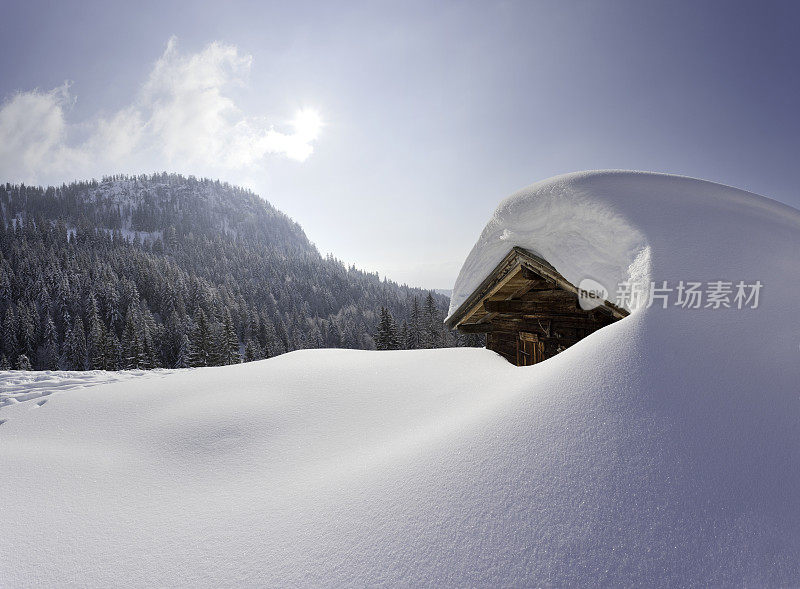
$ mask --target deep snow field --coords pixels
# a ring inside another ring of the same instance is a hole
[[[543,363],[518,369],[487,350],[465,349],[386,352],[332,350],[301,351],[246,365],[118,376],[92,387],[59,387],[60,379],[81,379],[73,374],[52,374],[39,383],[20,373],[0,373],[0,512],[0,586],[94,586],[597,586],[800,586],[800,320],[796,308],[800,286],[800,211],[740,190],[686,178],[641,173],[597,172],[562,176],[536,184],[503,201],[467,259],[454,288],[452,311],[514,244],[543,255],[574,285],[587,276],[614,290],[616,282],[759,281],[763,284],[758,309],[631,305],[632,314]]]

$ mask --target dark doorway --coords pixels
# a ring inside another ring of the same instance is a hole
[[[527,366],[538,363],[543,360],[544,352],[543,342],[541,342],[536,334],[525,332],[519,332],[517,351],[517,366]]]

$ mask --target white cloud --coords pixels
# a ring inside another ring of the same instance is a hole
[[[31,178],[43,162],[54,161],[60,162],[69,159],[69,152],[66,148],[65,143],[67,125],[64,116],[64,107],[69,101],[68,84],[48,92],[36,90],[29,92],[17,92],[0,109],[0,168],[10,180]]]
[[[287,132],[278,131],[262,116],[247,116],[237,105],[231,95],[231,89],[246,87],[252,56],[240,54],[236,47],[215,42],[196,54],[180,55],[173,37],[131,104],[108,116],[97,116],[81,123],[72,123],[67,120],[73,101],[68,83],[49,92],[37,90],[15,93],[0,106],[0,181],[52,182],[125,171],[132,172],[168,169],[206,174],[210,171],[253,171],[264,164],[267,155],[276,154],[303,162],[311,155],[320,125],[319,117],[311,111],[301,111]],[[79,142],[70,141],[76,130],[86,130],[89,135]]]

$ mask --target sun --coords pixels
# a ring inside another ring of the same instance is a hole
[[[295,118],[291,122],[295,130],[295,135],[306,141],[310,141],[316,139],[323,124],[322,120],[318,111],[314,109],[305,108],[300,110],[295,114]]]

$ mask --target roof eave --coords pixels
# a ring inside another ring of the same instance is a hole
[[[444,322],[449,329],[456,329],[466,316],[477,304],[480,300],[487,296],[490,290],[496,286],[503,271],[510,272],[517,266],[526,266],[559,284],[562,288],[577,294],[577,287],[564,278],[549,262],[532,252],[518,246],[514,246],[465,301]],[[606,300],[602,305],[608,309],[615,317],[620,318],[627,316],[628,311]]]

